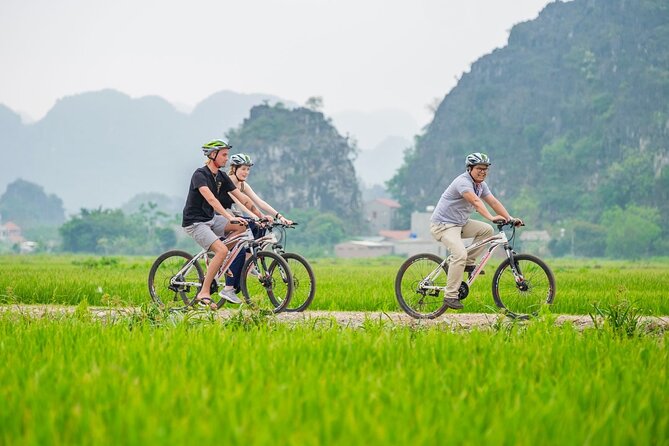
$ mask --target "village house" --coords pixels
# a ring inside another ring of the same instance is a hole
[[[390,243],[380,241],[364,240],[354,240],[337,244],[334,249],[336,257],[345,258],[360,258],[375,257],[387,255],[391,255],[393,252],[393,245]]]
[[[395,223],[397,210],[401,207],[397,201],[386,198],[379,198],[366,202],[363,207],[364,218],[368,225],[369,235],[375,236],[379,235],[379,231],[395,229]]]
[[[344,242],[335,246],[335,256],[340,257],[373,257],[385,255],[395,255],[407,257],[420,253],[432,253],[442,258],[447,256],[448,252],[444,245],[434,240],[430,232],[430,223],[433,207],[429,206],[424,212],[412,212],[410,229],[406,230],[391,229],[392,218],[388,217],[399,209],[399,204],[393,200],[374,200],[368,209],[366,215],[375,215],[375,223],[378,230],[374,236],[366,237],[362,240],[356,240]],[[547,231],[523,231],[517,235],[523,251],[546,255],[548,251],[548,244],[550,237]],[[501,250],[497,250],[495,257],[503,257],[505,253]],[[466,245],[471,243],[472,239],[463,239]]]
[[[0,224],[0,242],[12,244],[19,244],[25,241],[20,227],[16,224],[10,221],[4,224]]]
[[[400,206],[396,201],[388,199],[378,199],[366,203],[365,214],[367,220],[374,229],[374,236],[367,237],[363,240],[356,240],[344,242],[335,246],[335,256],[340,257],[373,257],[385,255],[398,255],[407,257],[419,253],[427,252],[442,256],[446,255],[445,247],[433,239],[429,231],[430,225],[429,221],[432,213],[430,208],[425,212],[414,212],[411,216],[411,229],[397,230],[392,227],[396,213]]]

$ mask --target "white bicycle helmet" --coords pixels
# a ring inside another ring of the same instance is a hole
[[[253,166],[254,164],[249,156],[243,153],[238,153],[240,154],[235,154],[231,156],[230,162],[231,166],[239,166],[244,165],[249,166]]]
[[[492,164],[487,154],[479,152],[469,154],[466,158],[466,167],[468,168],[477,165],[490,165]]]

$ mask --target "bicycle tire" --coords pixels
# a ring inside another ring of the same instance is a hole
[[[411,316],[418,319],[433,319],[443,314],[448,308],[444,299],[443,291],[439,290],[435,291],[421,290],[420,283],[433,271],[440,265],[443,259],[433,254],[427,253],[422,253],[413,256],[406,260],[399,268],[395,281],[395,292],[397,300],[402,310]],[[444,264],[443,269],[444,273],[438,276],[438,281],[430,284],[441,287],[445,287],[447,282],[448,266]]]
[[[148,277],[148,283],[149,293],[154,303],[162,308],[171,309],[182,309],[189,305],[197,295],[198,292],[204,279],[204,274],[201,266],[199,262],[195,262],[193,265],[180,280],[183,282],[200,283],[200,287],[196,287],[187,285],[170,285],[172,278],[194,257],[185,251],[175,250],[171,250],[160,255],[154,262],[150,269]]]
[[[310,265],[304,257],[296,253],[284,253],[280,255],[285,259],[288,264],[293,283],[293,292],[290,301],[290,305],[285,308],[285,312],[301,312],[310,306],[314,298],[316,290],[316,284],[314,272]]]
[[[552,304],[556,291],[554,275],[546,263],[537,257],[529,254],[517,254],[513,256],[516,268],[523,275],[524,281],[520,283],[516,282],[515,277],[510,267],[511,263],[508,258],[501,263],[495,272],[492,283],[492,294],[496,305],[503,310],[509,317],[525,319],[531,316],[536,316],[543,305]]]
[[[246,260],[242,270],[240,284],[241,291],[247,304],[257,309],[278,313],[284,310],[289,303],[293,292],[293,282],[288,264],[280,255],[267,251],[260,251],[255,255]],[[251,275],[252,267],[258,272],[258,276]]]

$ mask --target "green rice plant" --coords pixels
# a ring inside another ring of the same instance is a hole
[[[128,314],[113,321],[82,320],[74,316],[21,317],[12,312],[0,314],[0,444],[117,444],[120,438],[124,444],[406,444],[419,445],[443,442],[458,444],[662,444],[669,429],[666,395],[669,354],[666,348],[667,335],[621,337],[597,330],[578,331],[570,326],[558,327],[541,318],[517,324],[509,331],[479,330],[463,331],[440,325],[413,329],[370,318],[360,329],[310,323],[289,325],[273,323],[275,318],[246,314],[234,323],[203,319],[196,323],[183,318],[156,324],[157,313],[144,319]]]
[[[92,320],[92,317],[87,300],[83,298],[76,307],[73,314],[74,318],[80,321],[85,321],[87,322]]]
[[[620,336],[632,337],[639,335],[643,327],[642,318],[643,313],[639,308],[635,307],[625,300],[617,303],[609,303],[601,306],[597,303],[592,304],[596,314],[590,313],[590,316],[596,328],[601,328],[600,317],[604,320],[604,325],[610,329],[615,335]]]

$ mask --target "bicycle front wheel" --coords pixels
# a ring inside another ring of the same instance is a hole
[[[401,308],[408,314],[415,318],[424,319],[433,319],[443,314],[448,308],[445,302],[443,292],[447,282],[448,265],[441,266],[442,259],[433,254],[425,253],[412,256],[402,264],[396,276],[395,283],[395,289],[396,297]],[[434,272],[432,280],[426,280],[429,275]],[[437,287],[437,289],[427,288],[428,287]]]
[[[181,269],[194,257],[185,251],[173,250],[164,253],[156,259],[149,272],[148,283],[149,292],[153,302],[162,308],[171,309],[181,309],[187,306],[196,297],[204,279],[204,275],[201,265],[197,261],[186,270],[180,273]]]
[[[293,282],[288,263],[280,256],[272,252],[260,251],[255,255],[246,260],[242,270],[240,285],[246,303],[255,308],[276,313],[284,310],[290,302],[293,292]]]
[[[492,286],[492,292],[495,303],[498,307],[506,311],[507,315],[514,318],[526,318],[530,316],[536,316],[542,306],[553,302],[556,292],[554,275],[550,269],[541,259],[529,254],[515,254],[513,258],[518,278],[514,273],[510,259],[503,261],[494,274]]]
[[[300,312],[305,310],[312,302],[315,296],[316,286],[315,277],[311,267],[305,258],[295,253],[283,253],[282,256],[286,261],[289,267],[290,272],[292,276],[293,288],[293,293],[290,301],[290,305],[284,310],[287,312]]]

